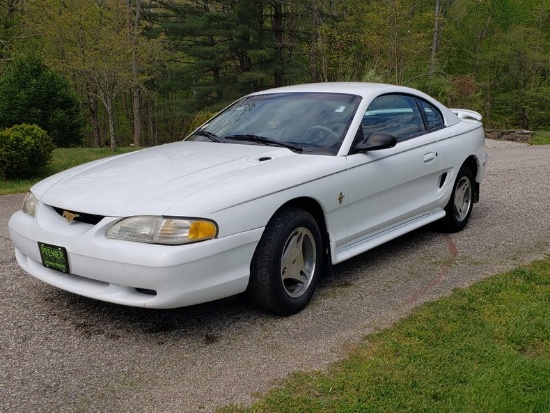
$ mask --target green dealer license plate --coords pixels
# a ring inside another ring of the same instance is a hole
[[[66,248],[62,247],[39,242],[38,243],[43,265],[47,268],[59,271],[68,274],[70,273],[68,260]]]

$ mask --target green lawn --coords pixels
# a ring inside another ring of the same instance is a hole
[[[6,181],[0,180],[0,195],[15,193],[27,192],[32,185],[44,178],[53,174],[84,163],[110,156],[129,152],[135,150],[134,148],[117,148],[114,153],[108,148],[92,149],[94,148],[56,148],[53,152],[53,156],[52,161],[42,176],[33,179]]]
[[[457,290],[450,296],[418,308],[408,317],[386,331],[365,337],[357,350],[325,372],[307,373],[295,373],[249,408],[230,406],[219,410],[224,413],[247,412],[339,412],[389,412],[450,412],[549,412],[550,401],[550,258],[508,273],[490,278],[467,289]]]
[[[535,145],[543,145],[550,144],[550,131],[536,131],[531,142],[531,143]]]

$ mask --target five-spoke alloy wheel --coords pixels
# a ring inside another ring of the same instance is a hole
[[[474,201],[473,190],[474,180],[472,172],[468,166],[464,165],[460,168],[454,184],[450,200],[445,208],[446,215],[441,221],[441,225],[442,229],[448,232],[457,232],[461,230],[466,226],[471,214]]]
[[[261,240],[257,247],[251,266],[251,276],[247,293],[252,302],[259,307],[279,315],[291,315],[303,309],[310,302],[319,280],[322,260],[322,239],[318,224],[310,213],[301,208],[291,207],[279,211],[269,222]]]
[[[285,291],[289,297],[297,298],[303,295],[308,289],[310,285],[316,269],[316,261],[317,255],[315,239],[310,231],[304,227],[299,227],[294,230],[287,240],[283,249],[283,254],[281,258],[281,280]]]

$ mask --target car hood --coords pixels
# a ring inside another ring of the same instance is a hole
[[[59,173],[35,185],[31,190],[42,203],[69,210],[104,216],[161,215],[188,213],[208,213],[245,201],[241,195],[245,193],[251,198],[261,196],[266,181],[272,181],[274,186],[296,184],[276,179],[281,169],[310,157],[297,154],[285,148],[251,145],[196,142],[177,142],[93,162]],[[174,210],[176,204],[181,207]]]

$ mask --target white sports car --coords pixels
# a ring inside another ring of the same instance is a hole
[[[447,231],[460,231],[468,222],[488,160],[480,114],[466,110],[451,110],[425,94],[409,88],[380,84],[356,83],[324,83],[284,87],[251,94],[235,102],[181,141],[81,165],[46,179],[32,187],[22,207],[8,222],[18,264],[32,276],[59,288],[92,298],[125,305],[155,308],[172,308],[196,304],[246,292],[254,304],[267,311],[287,316],[302,310],[312,298],[322,272],[343,261],[435,220]]]

